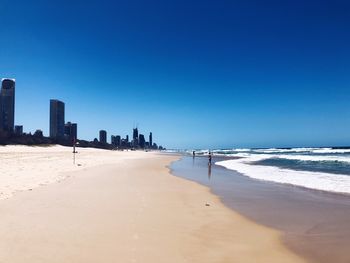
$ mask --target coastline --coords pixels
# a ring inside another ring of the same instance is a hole
[[[312,262],[349,262],[350,256],[347,245],[350,241],[349,221],[350,217],[350,198],[346,195],[325,192],[253,179],[223,167],[215,165],[211,167],[209,175],[206,158],[198,158],[184,157],[180,161],[172,164],[172,173],[176,176],[190,180],[209,187],[212,193],[220,197],[220,199],[226,206],[253,221],[268,227],[276,229],[282,233],[282,241],[291,250]]]
[[[304,260],[287,249],[281,242],[281,233],[276,230],[256,224],[224,206],[218,197],[211,193],[207,187],[172,175],[166,166],[179,157],[158,154],[137,152],[113,164],[107,164],[88,167],[75,172],[69,171],[64,174],[64,180],[27,191],[20,192],[8,199],[0,201],[0,210],[2,217],[0,224],[0,248],[0,262],[92,262],[117,260],[123,262],[304,262]]]

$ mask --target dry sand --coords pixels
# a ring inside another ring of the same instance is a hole
[[[134,158],[135,155],[130,154],[131,152],[108,151],[99,149],[89,148],[77,148],[78,154],[76,154],[76,165],[73,165],[73,158],[72,147],[66,147],[57,145],[48,147],[36,146],[31,147],[27,146],[15,145],[17,146],[0,146],[0,200],[11,197],[15,192],[23,191],[64,179],[68,174],[64,172],[78,171],[86,168],[104,164],[113,163],[117,160],[119,161],[130,158]]]
[[[67,171],[59,176],[64,180],[28,191],[19,192],[10,198],[0,201],[0,262],[12,263],[53,262],[61,263],[70,262],[81,263],[98,262],[245,262],[305,262],[285,248],[280,241],[281,234],[274,230],[255,224],[227,208],[204,186],[170,175],[166,167],[175,157],[139,152],[128,152],[116,153],[108,151],[97,151],[95,158],[98,166],[87,168],[88,164],[80,167],[81,171]],[[89,149],[87,155],[93,154],[95,150]],[[51,173],[51,168],[46,168],[45,173]],[[62,162],[59,157],[56,162]]]

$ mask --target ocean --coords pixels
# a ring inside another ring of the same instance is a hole
[[[219,149],[211,151],[214,156],[228,157],[215,163],[228,169],[236,171],[243,175],[260,180],[269,181],[277,183],[293,185],[312,189],[346,194],[350,194],[350,148],[272,148],[268,149]],[[208,150],[197,150],[195,155],[202,156],[208,155]],[[192,151],[187,151],[188,154],[192,154]]]

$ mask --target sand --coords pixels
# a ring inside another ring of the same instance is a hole
[[[85,159],[81,157],[82,166],[76,168],[51,171],[52,167],[58,167],[61,162],[67,162],[61,159],[70,156],[63,154],[53,162],[38,173],[40,178],[62,178],[57,181],[31,190],[17,192],[5,200],[0,200],[0,262],[85,262],[263,262],[304,262],[304,260],[284,247],[281,241],[281,233],[250,221],[224,206],[216,196],[210,193],[207,187],[171,175],[165,166],[178,157],[141,152],[116,152],[87,149]],[[32,179],[37,171],[29,168],[31,163],[41,156],[47,154],[46,150],[36,149],[37,157],[33,157],[32,162],[27,162],[22,169],[29,169]],[[55,149],[51,148],[51,159],[55,154]]]
[[[133,158],[131,152],[109,151],[99,149],[87,148],[77,148],[78,153],[76,154],[75,165],[73,165],[73,151],[72,147],[67,147],[56,145],[48,147],[36,146],[31,147],[27,146],[16,145],[14,146],[0,146],[0,200],[11,197],[14,193],[31,189],[39,186],[44,185],[62,180],[69,176],[66,172],[74,172],[98,165],[112,163],[118,160],[120,161],[129,158]]]

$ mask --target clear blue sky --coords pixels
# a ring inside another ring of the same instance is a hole
[[[23,124],[26,132],[40,128],[47,136],[49,123],[49,98],[62,99],[66,104],[66,120],[78,123],[79,138],[91,140],[98,135],[98,129],[106,129],[109,134],[131,135],[132,126],[138,122],[140,132],[148,135],[148,131],[153,131],[155,141],[169,148],[261,147],[343,145],[350,145],[350,2],[333,0],[304,1],[263,1],[259,0],[223,1],[204,0],[130,1],[34,1],[0,0],[0,77],[16,78],[16,124]]]

